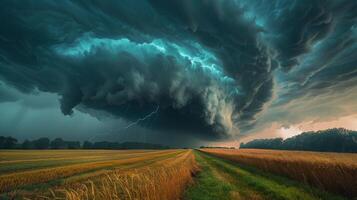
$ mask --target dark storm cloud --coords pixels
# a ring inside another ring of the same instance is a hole
[[[4,84],[0,82],[0,103],[3,102],[10,102],[18,100],[18,97],[16,92],[11,90],[6,87],[5,86]]]
[[[264,36],[267,40],[271,39],[269,43],[276,51],[281,68],[274,73],[275,81],[277,86],[276,97],[272,103],[266,111],[256,123],[259,124],[258,129],[264,127],[269,126],[274,122],[287,126],[308,121],[319,121],[335,119],[340,117],[352,115],[356,112],[357,76],[357,46],[356,42],[357,36],[356,27],[357,17],[356,13],[357,3],[354,1],[313,1],[309,2],[299,1],[292,3],[287,3],[283,1],[279,1],[275,4],[263,4],[266,6],[254,7],[261,15],[264,9],[271,10],[269,20],[262,20],[265,29]],[[278,21],[290,23],[294,26],[281,26]],[[296,23],[296,21],[300,21],[307,15],[309,16],[308,20],[303,23]],[[293,46],[299,47],[300,51],[292,55]],[[276,37],[277,34],[276,29],[285,34],[283,37]],[[294,30],[294,34],[286,34],[289,30]],[[292,38],[296,38],[298,42],[293,42]],[[291,63],[291,65],[284,65],[284,63]],[[285,45],[279,47],[280,43]],[[299,28],[299,24],[304,26]],[[285,20],[290,18],[289,22]],[[291,37],[295,35],[300,37]],[[284,62],[288,60],[293,62]]]
[[[294,99],[305,96],[315,97],[319,95],[337,96],[348,91],[356,91],[357,81],[357,56],[356,54],[357,46],[356,42],[357,38],[356,23],[357,25],[357,15],[355,11],[357,8],[357,3],[354,1],[328,1],[324,2],[317,2],[320,8],[324,8],[324,13],[317,16],[328,15],[330,23],[328,23],[331,27],[323,33],[324,37],[320,37],[316,40],[311,39],[305,43],[306,51],[301,54],[297,57],[299,65],[291,70],[289,73],[278,73],[278,80],[283,89],[278,100],[274,105],[282,105]],[[315,24],[323,24],[323,20]],[[303,29],[308,32],[309,29]]]
[[[65,115],[72,114],[74,108],[96,115],[93,110],[105,111],[113,115],[134,122],[154,112],[157,118],[153,123],[152,128],[160,130],[175,130],[175,135],[181,132],[198,133],[210,138],[230,135],[240,129],[247,129],[253,126],[264,107],[271,100],[275,84],[285,85],[276,104],[287,102],[292,98],[339,85],[346,87],[355,86],[356,68],[355,44],[356,34],[356,5],[355,1],[270,1],[258,0],[254,1],[214,0],[179,0],[167,1],[163,0],[81,1],[43,1],[25,0],[21,1],[5,0],[0,3],[0,80],[24,93],[30,93],[35,90],[58,94],[60,98],[60,108]]]

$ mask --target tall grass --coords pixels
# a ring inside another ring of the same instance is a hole
[[[84,200],[104,199],[113,200],[129,199],[152,200],[171,200],[180,199],[187,184],[191,182],[193,174],[198,170],[194,157],[191,150],[178,158],[170,159],[164,161],[154,166],[146,167],[141,169],[129,170],[124,173],[118,170],[109,173],[97,180],[90,180],[84,183],[78,183],[62,189],[53,190],[47,197],[51,199]]]
[[[244,165],[256,167],[265,171],[281,175],[312,185],[324,190],[350,197],[357,197],[357,155],[351,154],[318,153],[306,152],[273,151],[269,150],[234,150],[212,149],[204,149],[203,151]]]
[[[141,155],[132,155],[132,157],[128,157],[121,159],[115,159],[111,160],[94,162],[75,164],[68,165],[66,166],[54,167],[24,171],[17,172],[0,175],[0,193],[12,190],[22,186],[25,186],[31,184],[44,183],[48,182],[52,180],[69,177],[78,174],[107,168],[133,163],[138,163],[146,161],[152,159],[175,153],[175,151],[168,150],[170,151],[164,151],[148,152]],[[71,156],[68,154],[65,156]],[[54,154],[57,152],[53,152]]]

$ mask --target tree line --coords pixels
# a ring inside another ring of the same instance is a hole
[[[305,132],[290,138],[284,139],[280,138],[268,139],[258,139],[245,143],[240,143],[240,148],[270,149],[287,150],[303,150],[310,151],[333,152],[357,152],[357,131],[348,130],[343,128],[333,128],[335,129],[330,129],[318,131],[314,132],[314,131]]]
[[[235,147],[229,147],[215,146],[200,146],[201,149],[205,148],[220,149],[235,149]]]
[[[167,149],[171,147],[155,144],[136,142],[125,142],[121,143],[117,142],[109,142],[105,141],[95,142],[84,141],[82,145],[80,141],[66,141],[61,138],[57,138],[51,141],[49,138],[44,137],[34,140],[26,140],[21,143],[19,143],[17,139],[10,136],[6,137],[0,135],[0,149]]]

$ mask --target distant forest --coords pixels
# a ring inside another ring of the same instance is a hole
[[[157,144],[144,143],[138,142],[125,142],[121,143],[115,142],[109,142],[105,141],[97,142],[91,143],[93,142],[86,141],[82,144],[78,141],[66,141],[61,138],[57,138],[51,141],[50,139],[44,137],[39,139],[30,141],[31,140],[26,140],[22,143],[18,143],[17,139],[10,136],[8,137],[0,136],[0,149],[169,149],[170,147]]]
[[[240,148],[270,149],[287,150],[304,150],[309,151],[332,152],[352,152],[357,153],[357,131],[348,130],[343,128],[336,128],[332,129],[324,130],[313,132],[305,132],[296,136],[290,138],[284,139],[280,138],[268,139],[258,139],[251,141],[247,143],[241,143]]]

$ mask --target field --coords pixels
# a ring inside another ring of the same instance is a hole
[[[253,167],[262,171],[274,174],[281,175],[308,185],[333,193],[342,195],[346,197],[353,198],[357,198],[357,154],[329,153],[304,152],[294,151],[257,150],[251,149],[241,150],[215,149],[203,149],[204,152],[217,157],[237,163],[243,166]]]
[[[198,150],[186,150],[178,149],[176,150],[26,150],[0,151],[0,199],[56,199],[81,200],[107,199],[118,200],[124,199],[165,200],[185,199],[190,200],[219,200],[230,199],[243,200],[247,199],[260,200],[339,200],[356,198],[357,154],[344,154],[259,150],[202,149]]]
[[[73,151],[67,150],[52,150],[38,151],[0,151],[0,192],[1,194],[0,199],[11,199],[15,198],[22,199],[135,199],[176,199],[180,198],[187,184],[192,181],[192,175],[197,169],[193,155],[191,150],[175,150],[153,151],[134,150],[136,151],[78,150]]]

